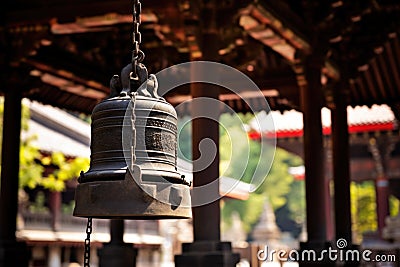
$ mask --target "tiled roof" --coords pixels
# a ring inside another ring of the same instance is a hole
[[[256,119],[251,120],[250,127],[251,137],[259,137],[261,132],[264,134],[269,134],[275,132],[277,137],[289,137],[302,136],[303,132],[303,118],[302,113],[295,110],[290,110],[282,113],[278,111],[273,111],[268,114],[264,112],[258,113]],[[388,130],[392,130],[397,129],[397,122],[393,113],[390,107],[386,105],[374,105],[371,107],[363,106],[351,107],[347,107],[349,131],[350,133],[359,132],[366,132]],[[330,134],[331,130],[331,111],[327,108],[321,108],[321,117],[324,134]],[[272,116],[274,126],[268,123],[269,116]]]
[[[36,146],[41,150],[45,152],[61,152],[67,156],[75,157],[79,156],[84,157],[90,157],[90,125],[78,118],[58,108],[48,105],[44,105],[37,102],[24,99],[23,104],[29,108],[30,114],[30,118],[28,122],[28,130],[22,132],[22,138],[34,137],[32,145]]]

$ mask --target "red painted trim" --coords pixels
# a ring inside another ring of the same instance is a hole
[[[366,124],[356,125],[350,125],[348,128],[349,133],[372,132],[386,131],[390,131],[395,130],[395,126],[394,122],[389,122],[385,123]],[[285,131],[279,131],[275,133],[276,138],[284,138],[303,137],[303,129],[297,129],[299,130]],[[261,134],[258,132],[253,131],[253,132],[248,133],[249,138],[253,140],[257,140],[261,138]],[[323,135],[331,135],[331,127],[323,127]],[[263,133],[263,137],[272,137],[275,135],[272,133]]]
[[[388,122],[386,123],[368,124],[354,125],[350,125],[349,128],[349,133],[364,132],[383,131],[390,131],[395,129],[395,124],[392,122]]]
[[[295,137],[299,137],[303,136],[303,130],[301,129],[302,130],[285,131],[280,131],[276,132],[276,138],[282,138]]]
[[[293,176],[295,180],[300,181],[305,180],[305,173],[301,174],[291,175]]]

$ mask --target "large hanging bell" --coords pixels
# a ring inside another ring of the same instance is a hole
[[[148,219],[191,218],[190,192],[190,185],[177,171],[177,114],[172,106],[157,94],[157,78],[153,75],[148,76],[147,71],[143,64],[136,64],[137,78],[132,78],[131,65],[126,66],[121,73],[121,77],[115,74],[110,83],[111,93],[109,98],[97,104],[92,113],[91,136],[91,160],[89,170],[85,173],[81,173],[75,195],[75,203],[74,216],[99,218]]]

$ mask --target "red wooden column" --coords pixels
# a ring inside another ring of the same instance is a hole
[[[345,239],[347,242],[347,246],[342,249],[344,250],[354,250],[359,249],[357,245],[353,244],[352,235],[351,205],[350,184],[351,180],[350,173],[350,151],[347,114],[347,101],[346,82],[341,82],[336,84],[336,86],[333,90],[333,103],[331,109],[332,133],[332,148],[334,192],[335,243],[338,240]],[[345,266],[359,266],[359,261],[350,261],[345,264]],[[345,77],[342,77],[342,81],[344,81]]]
[[[350,189],[350,173],[349,140],[347,114],[347,96],[340,82],[333,92],[333,105],[331,110],[332,132],[332,150],[333,168],[334,186],[335,236],[336,240],[343,238],[347,241],[348,244],[352,244],[351,210]]]
[[[136,257],[139,249],[133,247],[133,244],[124,242],[123,238],[125,226],[124,224],[124,220],[120,219],[111,219],[110,222],[110,242],[103,244],[103,247],[98,250],[99,262],[99,266],[104,267],[113,267],[117,266],[124,267],[136,267]]]
[[[17,242],[16,237],[16,221],[18,209],[19,170],[21,118],[21,102],[22,96],[20,90],[6,90],[4,97],[3,134],[2,146],[1,179],[0,206],[0,266],[16,266],[23,267],[28,266],[28,257],[27,248],[25,243]],[[7,83],[4,81],[3,85]]]
[[[376,207],[379,234],[382,235],[382,231],[385,226],[386,217],[390,215],[389,208],[389,197],[390,195],[388,186],[389,184],[386,171],[387,167],[386,165],[390,158],[390,154],[394,148],[394,145],[391,141],[389,137],[383,136],[375,138],[371,138],[369,141],[369,148],[375,162],[377,177],[375,181],[376,201],[377,209]]]
[[[327,220],[327,224],[326,231],[327,240],[333,240],[334,233],[333,214],[333,201],[331,195],[331,180],[329,177],[325,177],[325,212]]]
[[[323,64],[323,57],[316,52],[313,54],[304,56],[301,60],[300,64],[296,66],[297,77],[300,88],[301,106],[303,114],[304,132],[303,136],[304,152],[305,178],[306,200],[306,209],[307,241],[300,244],[300,251],[313,250],[318,253],[325,249],[331,245],[327,242],[326,189],[325,174],[324,170],[325,164],[325,156],[323,142],[323,137],[321,115],[323,96],[321,80],[321,71]],[[326,259],[318,262],[308,261],[299,261],[300,266],[321,266],[321,264],[328,266],[332,263]]]
[[[191,94],[193,98],[191,107],[192,123],[193,185],[195,191],[197,187],[199,187],[207,185],[207,192],[212,196],[219,196],[219,119],[220,113],[219,100],[219,87],[211,84],[201,83],[191,83]],[[175,255],[175,267],[235,267],[239,259],[239,254],[232,253],[231,242],[220,242],[220,200],[215,200],[210,203],[198,206],[192,208],[193,214],[193,221],[194,243],[183,244],[182,251],[182,255]],[[200,14],[201,18],[201,41],[200,46],[202,53],[202,60],[209,61],[218,61],[218,33],[216,25],[216,1],[201,1],[202,5]],[[192,77],[204,77],[203,72],[206,70],[200,66],[192,68]],[[211,142],[216,150],[207,147],[200,152],[201,144],[204,141]],[[204,99],[205,101],[196,101],[196,99]],[[193,195],[192,199],[198,198]]]
[[[386,224],[385,222],[386,218],[390,215],[389,206],[389,182],[386,176],[383,175],[378,177],[375,182],[376,200],[377,219],[378,223],[378,230],[381,237],[382,235],[382,231]]]
[[[50,210],[52,215],[52,228],[55,232],[56,231],[60,230],[61,219],[61,215],[62,197],[61,192],[50,192],[49,201]]]
[[[192,120],[192,130],[193,158],[194,162],[193,167],[193,184],[194,188],[206,185],[214,192],[210,195],[217,195],[219,192],[219,183],[210,184],[219,178],[219,135],[218,122],[210,118],[208,119],[203,117]],[[194,241],[216,241],[220,240],[220,202],[218,200],[202,206],[192,208],[193,215]],[[191,91],[193,98],[200,97],[212,97],[219,89],[214,86],[210,86],[202,84],[193,84]],[[217,150],[217,155],[205,155],[205,153],[212,152],[205,149],[201,155],[199,149],[200,141],[209,139],[214,143]],[[194,109],[192,110],[195,116],[200,116],[209,113],[207,109],[217,113],[219,108],[218,106],[209,105],[205,106],[197,105],[193,105]],[[213,159],[208,167],[200,171],[196,171],[202,167],[195,163],[201,163],[203,160],[195,161],[200,158],[205,159]],[[213,119],[218,119],[218,116]]]
[[[306,210],[307,222],[308,242],[324,243],[326,240],[326,227],[327,223],[325,213],[325,188],[324,169],[325,161],[323,143],[323,139],[321,115],[322,102],[323,98],[321,80],[321,74],[322,60],[316,56],[309,56],[304,59],[305,83],[301,88],[301,105],[303,114],[304,130],[304,155],[305,175],[306,197]]]

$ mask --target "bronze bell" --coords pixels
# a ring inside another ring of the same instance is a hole
[[[115,74],[110,83],[111,92],[110,97],[97,104],[92,113],[91,136],[91,158],[90,167],[86,174],[82,172],[78,180],[80,184],[76,187],[74,216],[80,217],[134,219],[152,219],[191,218],[190,191],[190,185],[177,171],[177,114],[172,106],[157,94],[157,80],[155,75],[148,76],[147,71],[143,64],[136,64],[137,78],[132,78],[132,64],[122,69],[121,78]]]

